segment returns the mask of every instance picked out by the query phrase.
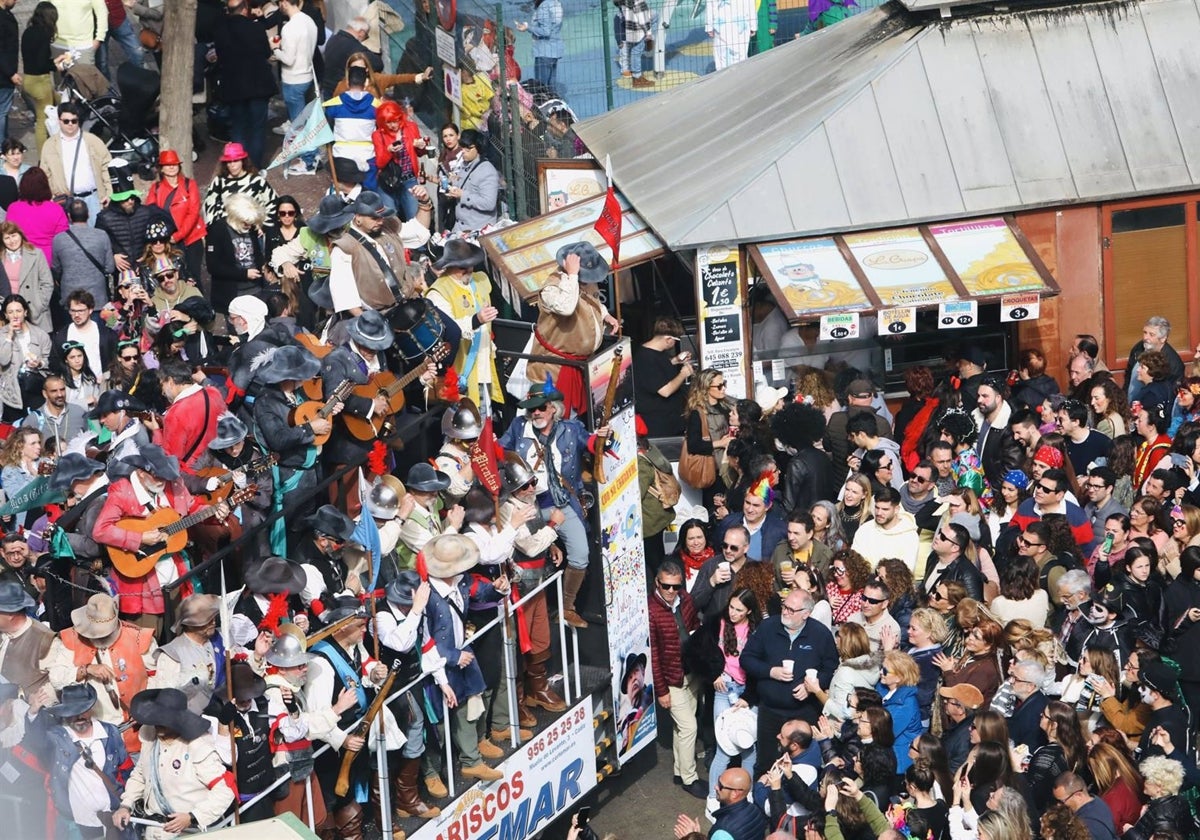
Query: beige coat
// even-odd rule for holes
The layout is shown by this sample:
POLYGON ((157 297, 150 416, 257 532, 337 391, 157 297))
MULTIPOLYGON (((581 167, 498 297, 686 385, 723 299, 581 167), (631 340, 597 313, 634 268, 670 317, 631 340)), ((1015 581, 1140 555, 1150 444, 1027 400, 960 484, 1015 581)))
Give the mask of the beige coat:
MULTIPOLYGON (((143 802, 148 814, 167 816, 165 804, 159 802, 150 785, 151 763, 156 764, 164 795, 175 812, 192 813, 201 827, 209 826, 218 820, 233 801, 234 793, 227 782, 226 769, 219 756, 211 735, 206 733, 192 742, 176 739, 159 741, 155 750, 153 741, 144 743, 137 763, 127 783, 121 802, 122 807, 132 808, 135 803, 143 802)), ((145 837, 150 840, 177 836, 153 827, 146 830, 145 837)))
MULTIPOLYGON (((47 172, 51 193, 56 196, 68 194, 68 179, 70 167, 73 161, 66 161, 64 165, 61 143, 57 136, 52 136, 44 143, 40 157, 40 166, 47 172)), ((102 205, 108 201, 112 193, 107 164, 112 160, 112 156, 102 140, 89 132, 83 132, 85 147, 91 163, 97 186, 97 195, 102 205)))
POLYGON ((44 254, 40 249, 31 245, 24 248, 21 253, 21 263, 16 292, 27 301, 30 311, 30 322, 48 333, 53 329, 50 310, 51 300, 54 290, 54 280, 44 254))
MULTIPOLYGON (((16 357, 14 342, 9 337, 9 332, 6 326, 0 326, 0 403, 17 408, 23 407, 18 375, 24 360, 16 357)), ((52 343, 50 335, 44 330, 31 323, 26 324, 30 334, 29 353, 37 358, 41 364, 40 372, 47 373, 52 343)))

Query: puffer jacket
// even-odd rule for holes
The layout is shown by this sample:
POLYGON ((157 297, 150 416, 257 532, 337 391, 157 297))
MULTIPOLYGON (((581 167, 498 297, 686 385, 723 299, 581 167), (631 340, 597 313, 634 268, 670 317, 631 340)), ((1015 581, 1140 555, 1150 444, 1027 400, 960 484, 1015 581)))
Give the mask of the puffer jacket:
POLYGON ((852 714, 847 701, 856 688, 875 688, 879 678, 881 658, 878 654, 868 654, 843 660, 833 675, 827 694, 827 699, 823 708, 823 714, 842 721, 852 714))
POLYGON ((132 262, 138 260, 145 249, 147 238, 147 228, 153 221, 163 221, 167 226, 169 233, 173 235, 176 229, 174 219, 163 209, 154 205, 138 203, 132 213, 125 213, 118 204, 111 203, 97 214, 96 228, 104 231, 110 238, 114 255, 123 255, 132 262))
MULTIPOLYGON (((652 673, 657 697, 665 695, 668 687, 682 687, 686 675, 680 638, 672 608, 668 606, 656 592, 649 597, 648 607, 650 628, 652 673)), ((679 608, 682 614, 685 629, 693 634, 700 626, 700 619, 688 593, 682 590, 679 595, 679 608)))

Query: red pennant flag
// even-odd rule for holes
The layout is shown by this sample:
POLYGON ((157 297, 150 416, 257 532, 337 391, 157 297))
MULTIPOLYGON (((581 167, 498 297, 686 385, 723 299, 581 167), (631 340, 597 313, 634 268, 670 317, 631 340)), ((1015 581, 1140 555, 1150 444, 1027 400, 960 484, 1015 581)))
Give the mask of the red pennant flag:
POLYGON ((471 444, 469 451, 471 463, 476 476, 487 490, 494 496, 498 497, 501 489, 501 483, 498 468, 497 453, 498 447, 494 433, 492 417, 488 416, 483 425, 480 436, 476 441, 471 444))
POLYGON ((622 213, 620 203, 616 196, 614 187, 609 183, 601 215, 595 224, 594 229, 609 246, 612 251, 611 269, 615 272, 618 268, 622 225, 622 213))

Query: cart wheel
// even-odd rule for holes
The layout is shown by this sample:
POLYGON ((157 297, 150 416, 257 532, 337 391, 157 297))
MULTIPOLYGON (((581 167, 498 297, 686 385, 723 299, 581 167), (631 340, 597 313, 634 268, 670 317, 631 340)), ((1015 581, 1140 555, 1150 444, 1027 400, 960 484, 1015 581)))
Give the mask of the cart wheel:
POLYGON ((138 166, 137 173, 140 178, 146 181, 153 181, 157 179, 157 168, 154 163, 144 162, 138 166))

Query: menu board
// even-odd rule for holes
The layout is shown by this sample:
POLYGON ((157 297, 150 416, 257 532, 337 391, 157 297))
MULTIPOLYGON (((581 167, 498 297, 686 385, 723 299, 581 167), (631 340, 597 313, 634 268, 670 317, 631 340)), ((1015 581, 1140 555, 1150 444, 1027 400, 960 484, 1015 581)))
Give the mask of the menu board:
POLYGON ((1011 229, 1003 218, 991 218, 962 223, 930 226, 929 230, 971 296, 988 297, 1024 291, 1044 291, 1046 286, 1039 271, 1032 263, 1011 229))
POLYGON ((739 252, 737 244, 708 246, 697 250, 696 295, 700 305, 701 368, 718 368, 724 373, 727 397, 742 398, 748 395, 743 363, 746 357, 744 336, 745 329, 742 305, 739 252))
POLYGON ((934 304, 957 297, 953 286, 916 226, 898 229, 846 234, 843 239, 885 307, 893 307, 934 304))

